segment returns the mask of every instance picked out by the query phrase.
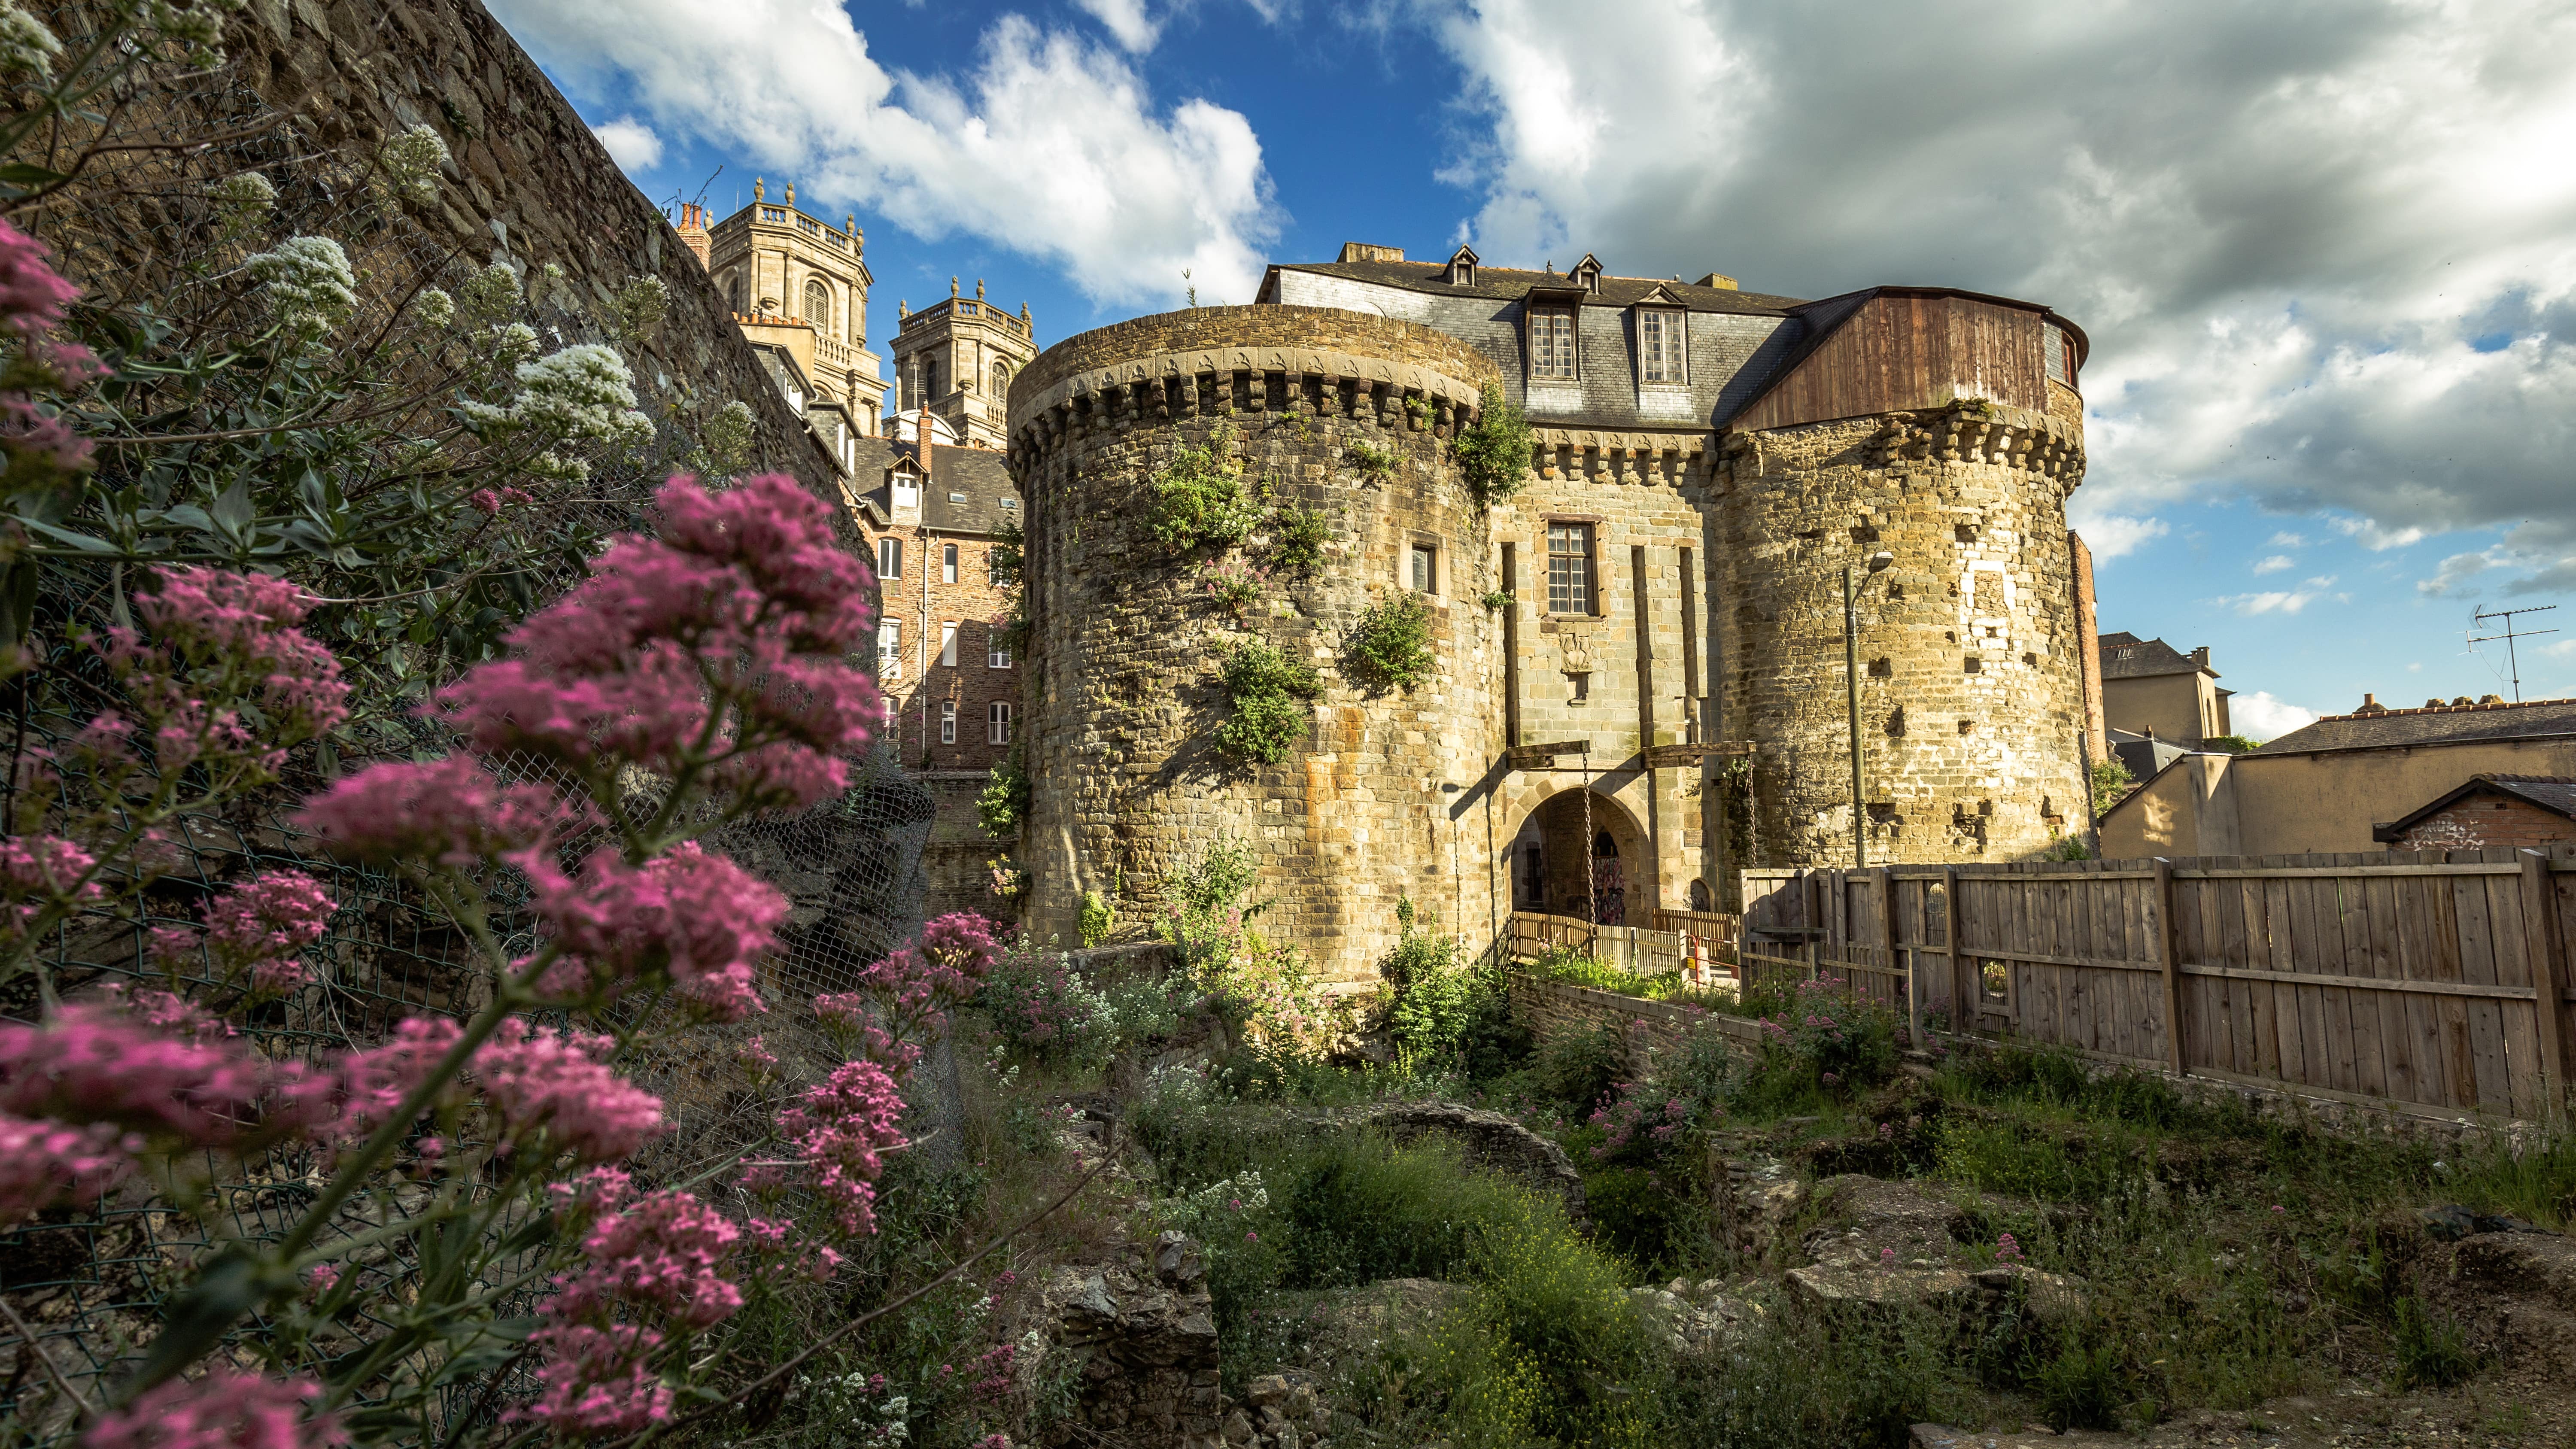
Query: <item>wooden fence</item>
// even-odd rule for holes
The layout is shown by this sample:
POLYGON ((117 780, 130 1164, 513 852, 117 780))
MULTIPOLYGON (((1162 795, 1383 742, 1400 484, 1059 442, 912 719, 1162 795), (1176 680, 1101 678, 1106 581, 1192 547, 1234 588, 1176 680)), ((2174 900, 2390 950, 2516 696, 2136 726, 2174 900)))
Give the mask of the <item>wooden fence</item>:
POLYGON ((1688 957, 1687 943, 1681 934, 1636 927, 1596 925, 1581 918, 1517 910, 1509 916, 1506 939, 1510 955, 1531 960, 1556 947, 1571 947, 1606 963, 1648 976, 1682 970, 1688 957))
POLYGON ((1745 873, 1747 953, 1885 962, 1910 1013, 1943 1018, 1956 1030, 2074 1048, 2094 1056, 2437 1113, 2554 1117, 2567 1111, 2576 993, 2569 985, 2569 939, 2576 930, 2576 853, 2508 850, 2289 856, 1745 873))

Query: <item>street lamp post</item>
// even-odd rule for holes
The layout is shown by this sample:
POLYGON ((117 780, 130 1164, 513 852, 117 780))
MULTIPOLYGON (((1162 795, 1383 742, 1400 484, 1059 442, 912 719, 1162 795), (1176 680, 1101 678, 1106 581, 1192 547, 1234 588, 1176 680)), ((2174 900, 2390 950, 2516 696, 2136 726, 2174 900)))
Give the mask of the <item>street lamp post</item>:
MULTIPOLYGON (((1858 708, 1858 679, 1855 576, 1852 566, 1843 567, 1844 636, 1846 649, 1847 704, 1851 770, 1851 801, 1853 808, 1853 848, 1855 869, 1866 868, 1866 819, 1863 778, 1863 760, 1858 708)), ((1893 564, 1893 555, 1879 550, 1867 558, 1867 572, 1873 576, 1893 564)))

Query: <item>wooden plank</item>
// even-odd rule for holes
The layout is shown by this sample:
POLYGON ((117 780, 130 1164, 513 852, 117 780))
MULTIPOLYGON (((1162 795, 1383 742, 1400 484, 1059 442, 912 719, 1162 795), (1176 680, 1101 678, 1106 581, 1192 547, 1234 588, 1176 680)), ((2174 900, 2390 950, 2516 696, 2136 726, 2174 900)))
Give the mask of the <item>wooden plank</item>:
MULTIPOLYGON (((2377 1000, 2388 1096, 2409 1101, 2425 1101, 2410 1003, 2398 996, 2381 995, 2377 1000)), ((2360 879, 2368 928, 2368 974, 2376 979, 2402 979, 2398 951, 2395 884, 2387 879, 2360 879)))
MULTIPOLYGON (((2367 878, 2337 876, 2326 882, 2321 904, 2332 910, 2334 932, 2340 944, 2335 968, 2343 975, 2375 980, 2377 976, 2370 959, 2369 918, 2365 893, 2367 878)), ((2389 1096, 2381 1024, 2382 1002, 2377 994, 2346 992, 2344 998, 2354 1046, 2350 1054, 2357 1091, 2376 1096, 2389 1096)), ((2337 856, 2337 863, 2361 863, 2357 857, 2337 856)))
POLYGON ((2568 1114, 2568 1059, 2562 997, 2565 950, 2556 886, 2547 857, 2538 851, 2524 851, 2522 876, 2527 974, 2535 989, 2534 1031, 2537 1054, 2534 1073, 2539 1087, 2539 1113, 2542 1121, 2563 1121, 2568 1114))
MULTIPOLYGON (((2395 882, 2401 938, 2401 964, 2406 980, 2439 980, 2440 949, 2434 944, 2443 924, 2439 903, 2448 899, 2447 883, 2427 879, 2395 882)), ((2427 997, 2409 997, 2409 1013, 2415 1033, 2414 1051, 2422 1101, 2430 1105, 2455 1108, 2463 1105, 2457 1088, 2459 1079, 2449 1055, 2449 1019, 2440 1002, 2427 997)))
MULTIPOLYGON (((2341 974, 2343 945, 2339 913, 2333 900, 2341 881, 2328 875, 2290 882, 2299 937, 2297 953, 2301 969, 2322 975, 2341 974)), ((2347 1091, 2361 1091, 2349 989, 2322 985, 2315 990, 2320 1010, 2325 1057, 2326 1084, 2347 1091)))
POLYGON ((1962 915, 1963 907, 1957 870, 1945 867, 1942 872, 1942 886, 1944 893, 1944 957, 1951 985, 1950 1021, 1954 1029, 1965 1032, 1975 1030, 1977 1025, 1976 998, 1965 993, 1967 974, 1961 947, 1962 915))
POLYGON ((2178 966, 2181 975, 2314 988, 2340 988, 2377 993, 2414 994, 2448 999, 2496 1002, 2532 1000, 2536 993, 2530 986, 2415 980, 2397 980, 2305 972, 2281 972, 2260 968, 2232 967, 2185 961, 2178 966))
POLYGON ((2175 915, 2175 888, 2170 861, 2159 857, 2157 864, 2155 915, 2158 925, 2158 962, 2162 982, 2167 1044, 2166 1059, 2169 1069, 2181 1076, 2189 1071, 2184 1045, 2180 963, 2181 941, 2179 923, 2175 915))
MULTIPOLYGON (((2268 866, 2241 868, 2211 868, 2177 869, 2178 880, 2249 880, 2307 878, 2328 875, 2415 877, 2486 876, 2518 873, 2519 869, 2478 862, 2451 864, 2413 864, 2341 867, 2327 866, 2268 866)), ((2294 859, 2286 856, 2265 856, 2264 860, 2294 859)), ((2567 870, 2576 866, 2560 866, 2567 870)))
MULTIPOLYGON (((2480 1104, 2474 1049, 2466 1003, 2453 999, 2439 1001, 2440 1030, 2446 1079, 2446 1103, 2462 1110, 2476 1110, 2480 1104)), ((2428 910, 2428 955, 2422 965, 2430 980, 2464 981, 2458 922, 2458 904, 2451 880, 2427 881, 2425 899, 2428 910)))
MULTIPOLYGON (((2282 1066, 2283 1079, 2313 1086, 2333 1087, 2322 1027, 2322 1003, 2317 989, 2296 983, 2274 986, 2276 1019, 2283 1029, 2282 1066)), ((2300 929, 2293 898, 2305 883, 2305 877, 2275 876, 2262 879, 2273 968, 2296 976, 2300 969, 2300 929)), ((2290 856, 2265 856, 2267 863, 2290 865, 2290 856)))
MULTIPOLYGON (((2488 881, 2483 878, 2462 878, 2451 881, 2461 981, 2491 985, 2496 983, 2493 922, 2488 897, 2488 881)), ((2491 1110, 2510 1111, 2510 1087, 2505 1070, 2504 1047, 2500 1010, 2489 1003, 2473 999, 2460 1000, 2466 1012, 2477 1093, 2475 1104, 2491 1110)))
POLYGON ((2495 975, 2499 984, 2531 986, 2535 1003, 2529 1011, 2516 1004, 2499 1003, 2497 1009, 2507 1093, 2515 1116, 2538 1120, 2546 1114, 2549 1088, 2540 1064, 2538 995, 2530 955, 2532 933, 2526 908, 2529 897, 2527 877, 2518 877, 2510 882, 2495 877, 2486 882, 2495 975))

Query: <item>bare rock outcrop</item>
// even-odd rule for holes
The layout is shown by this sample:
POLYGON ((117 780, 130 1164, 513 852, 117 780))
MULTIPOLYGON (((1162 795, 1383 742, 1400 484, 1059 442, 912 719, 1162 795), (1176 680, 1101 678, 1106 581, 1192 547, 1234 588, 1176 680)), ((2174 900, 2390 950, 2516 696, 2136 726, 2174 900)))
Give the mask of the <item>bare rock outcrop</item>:
POLYGON ((1221 1442, 1223 1401, 1219 1384, 1219 1344, 1200 1246, 1178 1233, 1166 1232, 1155 1242, 1148 1262, 1057 1268, 1044 1287, 1041 1316, 1047 1356, 1072 1355, 1080 1365, 1075 1410, 1057 1437, 1061 1442, 1116 1443, 1140 1449, 1213 1449, 1221 1442))

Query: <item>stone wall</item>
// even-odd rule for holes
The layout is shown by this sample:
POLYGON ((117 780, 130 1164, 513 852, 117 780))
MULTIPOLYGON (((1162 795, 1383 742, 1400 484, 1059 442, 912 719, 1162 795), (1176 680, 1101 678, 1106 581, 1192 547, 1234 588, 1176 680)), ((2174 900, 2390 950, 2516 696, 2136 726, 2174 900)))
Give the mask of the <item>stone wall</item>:
POLYGON ((1759 1048, 1760 1030, 1751 1021, 1719 1014, 1694 1006, 1654 1000, 1562 982, 1545 980, 1516 971, 1507 978, 1513 1017, 1541 1043, 1605 1028, 1618 1029, 1629 1054, 1630 1070, 1643 1070, 1645 1053, 1675 1048, 1691 1027, 1711 1025, 1748 1049, 1759 1048))
POLYGON ((2079 743, 2085 724, 2081 653, 2063 502, 2082 465, 2081 442, 2061 421, 2014 409, 1968 407, 1812 424, 1728 437, 1713 520, 1725 733, 1754 741, 1752 865, 1842 864, 1851 861, 1852 811, 1841 593, 1844 566, 1856 569, 1863 785, 1870 861, 1924 862, 2031 859, 2087 825, 2079 743), (1882 550, 1894 556, 1884 573, 1867 574, 1867 557, 1882 550))
POLYGON ((299 115, 312 142, 347 156, 369 154, 388 137, 424 123, 439 131, 454 159, 434 202, 411 208, 412 217, 469 265, 505 260, 527 273, 554 262, 567 273, 563 286, 538 288, 532 299, 566 342, 605 339, 608 301, 631 276, 659 276, 670 292, 671 309, 657 336, 640 347, 636 386, 646 413, 689 429, 729 401, 745 401, 755 410, 755 465, 789 472, 839 497, 839 470, 769 381, 736 329, 725 301, 661 212, 636 189, 543 72, 477 0, 253 0, 226 28, 240 79, 268 105, 299 115))
MULTIPOLYGON (((1035 794, 1021 844, 1036 881, 1028 918, 1035 933, 1072 939, 1082 891, 1119 889, 1123 922, 1149 920, 1167 879, 1225 834, 1252 841, 1262 857, 1256 895, 1275 899, 1262 929, 1311 952, 1328 983, 1361 984, 1396 937, 1395 900, 1404 893, 1460 923, 1491 919, 1493 904, 1452 790, 1483 778, 1501 751, 1501 716, 1490 704, 1500 625, 1476 600, 1490 584, 1490 531, 1448 458, 1444 440, 1472 410, 1492 367, 1471 348, 1425 328, 1350 312, 1269 307, 1196 309, 1117 325, 1058 344, 1014 382, 1012 463, 1027 507, 1032 656, 1023 683, 1029 726, 1023 737, 1035 794), (1328 513, 1332 537, 1314 570, 1275 569, 1260 600, 1239 618, 1211 601, 1197 576, 1201 555, 1168 559, 1150 533, 1151 481, 1182 447, 1218 443, 1237 459, 1268 512, 1290 501, 1328 513), (1323 682, 1306 737, 1279 766, 1246 766, 1217 751, 1214 734, 1230 710, 1217 674, 1235 647, 1256 636, 1315 666, 1323 682), (1442 576, 1430 599, 1435 670, 1413 690, 1376 693, 1343 676, 1347 630, 1363 610, 1405 588, 1404 560, 1416 544, 1437 549, 1442 576), (1384 474, 1353 455, 1356 444, 1394 454, 1384 474)), ((1245 551, 1256 565, 1272 562, 1266 522, 1245 551)))

